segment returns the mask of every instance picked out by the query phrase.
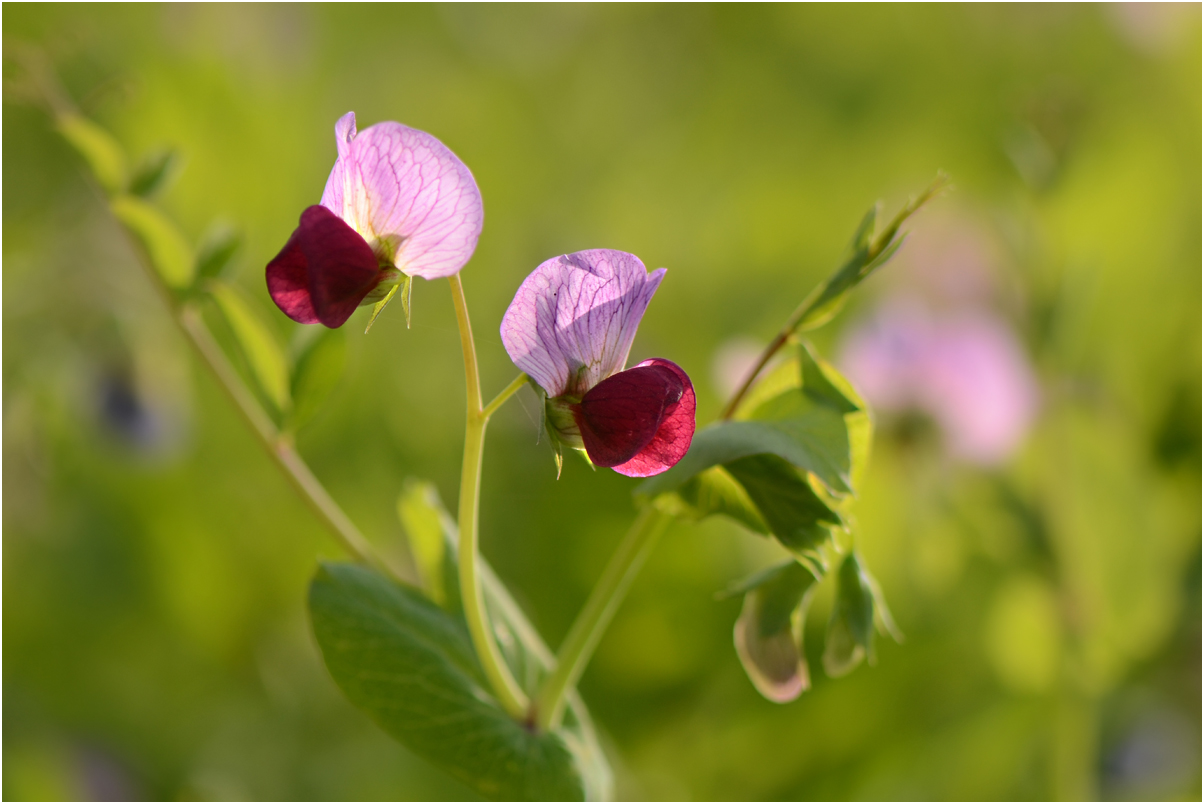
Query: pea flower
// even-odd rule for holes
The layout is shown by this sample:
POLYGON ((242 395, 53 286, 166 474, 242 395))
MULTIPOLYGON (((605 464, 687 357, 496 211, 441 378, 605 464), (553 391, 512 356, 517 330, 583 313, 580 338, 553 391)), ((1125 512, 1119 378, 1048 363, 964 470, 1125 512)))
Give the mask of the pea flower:
POLYGON ((639 258, 621 251, 597 249, 557 257, 540 264, 522 283, 502 320, 501 336, 509 357, 545 392, 545 424, 559 455, 562 446, 583 450, 591 462, 634 478, 663 473, 686 454, 695 429, 695 395, 689 376, 673 362, 655 357, 623 370, 639 323, 666 271, 663 267, 649 274, 639 258))
POLYGON ((286 315, 303 324, 321 323, 332 328, 341 326, 358 306, 384 298, 404 277, 440 278, 454 275, 466 264, 474 250, 484 221, 481 198, 471 172, 449 149, 431 135, 395 122, 381 122, 357 133, 353 111, 338 119, 335 128, 338 156, 320 202, 302 211, 299 225, 279 254, 266 267, 269 294, 286 315))

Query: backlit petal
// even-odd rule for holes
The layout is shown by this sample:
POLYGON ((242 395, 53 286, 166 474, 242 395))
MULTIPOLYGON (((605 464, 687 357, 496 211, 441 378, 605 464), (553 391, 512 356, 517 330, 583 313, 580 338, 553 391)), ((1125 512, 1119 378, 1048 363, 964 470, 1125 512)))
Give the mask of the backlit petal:
POLYGON ((634 371, 646 367, 656 367, 663 371, 672 371, 682 386, 682 393, 676 403, 666 407, 653 438, 628 461, 612 467, 616 472, 633 477, 646 477, 662 473, 680 461, 689 449, 695 429, 696 398, 690 379, 680 367, 668 360, 654 358, 643 362, 629 371, 634 371))
POLYGON ((393 122, 382 122, 356 133, 354 113, 347 114, 336 123, 336 140, 340 155, 330 175, 321 202, 358 232, 378 254, 391 254, 395 266, 405 274, 430 279, 450 276, 458 272, 472 255, 482 228, 483 212, 480 194, 470 171, 450 150, 430 134, 393 122))
POLYGON ((595 465, 610 467, 628 462, 652 441, 668 412, 676 407, 684 391, 683 383, 672 370, 656 365, 645 365, 620 372, 602 381, 587 393, 576 410, 576 419, 587 454, 595 465))
POLYGON ((503 319, 500 336, 511 359, 552 397, 568 393, 578 397, 624 367, 641 318, 664 275, 663 267, 649 274, 639 258, 621 251, 598 249, 564 255, 544 262, 523 281, 503 319))

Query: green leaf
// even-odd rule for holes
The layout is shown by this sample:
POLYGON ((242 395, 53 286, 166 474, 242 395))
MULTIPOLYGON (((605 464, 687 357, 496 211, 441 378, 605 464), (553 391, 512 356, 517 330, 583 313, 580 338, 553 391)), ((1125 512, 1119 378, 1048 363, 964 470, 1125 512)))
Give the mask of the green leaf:
POLYGON ((210 283, 209 290, 225 316, 246 358, 251 372, 264 395, 282 413, 287 412, 290 404, 289 373, 283 350, 268 327, 234 287, 226 283, 214 281, 210 283))
POLYGON ((451 615, 414 590, 392 582, 367 569, 347 564, 323 564, 310 586, 309 604, 315 635, 331 675, 353 704, 367 712, 383 729, 413 751, 490 798, 504 800, 582 800, 589 792, 585 762, 576 752, 571 731, 538 733, 507 716, 490 696, 462 619, 451 615))
POLYGON ((803 331, 816 328, 828 322, 840 311, 847 300, 849 292, 892 258, 905 239, 898 232, 904 222, 947 186, 948 180, 944 174, 938 174, 936 180, 917 197, 911 198, 881 232, 874 235, 873 231, 878 215, 878 208, 871 209, 862 220, 853 238, 850 254, 842 265, 815 290, 806 312, 798 321, 794 331, 803 331))
POLYGON ((117 195, 110 203, 113 213, 135 237, 144 249, 152 265, 164 282, 171 288, 181 290, 191 285, 194 265, 193 254, 190 245, 171 220, 158 209, 139 198, 127 195, 117 195))
POLYGON ((774 405, 767 412, 784 417, 774 421, 724 421, 713 424, 697 432, 686 456, 668 471, 643 482, 636 489, 636 494, 651 497, 679 488, 691 478, 714 465, 726 464, 744 457, 765 453, 777 455, 797 467, 813 472, 836 493, 850 492, 848 477, 848 437, 842 417, 837 412, 809 401, 799 392, 791 392, 792 399, 783 400, 779 397, 767 404, 774 405))
POLYGON ((214 223, 203 237, 197 251, 194 273, 198 282, 219 277, 227 267, 242 244, 242 235, 236 228, 224 223, 214 223))
POLYGON ((127 160, 123 149, 109 133, 88 119, 76 114, 66 114, 58 117, 57 128, 60 133, 85 159, 97 180, 106 191, 112 194, 121 192, 125 185, 127 173, 127 160))
POLYGON ((854 490, 858 487, 868 465, 872 443, 873 426, 868 407, 846 378, 828 363, 819 358, 810 344, 804 341, 799 350, 800 372, 804 393, 816 401, 843 412, 848 435, 850 454, 849 461, 850 465, 849 476, 854 490))
POLYGON ((333 330, 322 327, 304 327, 300 331, 310 335, 295 359, 290 385, 292 408, 286 428, 295 431, 311 420, 336 386, 343 373, 346 360, 346 340, 342 329, 333 330))
MULTIPOLYGON (((482 588, 492 627, 503 656, 515 678, 530 697, 535 698, 543 681, 555 663, 555 658, 486 561, 481 557, 480 570, 482 588)), ((568 693, 566 715, 559 733, 571 747, 583 773, 588 797, 594 800, 609 799, 612 782, 611 771, 599 744, 588 712, 576 691, 568 693)), ((458 531, 455 521, 444 507, 434 486, 416 480, 425 487, 424 493, 410 498, 411 505, 426 507, 427 526, 434 519, 438 521, 444 537, 443 574, 449 613, 457 616, 462 610, 458 573, 458 531)))
POLYGON ((823 660, 825 671, 831 677, 839 677, 847 674, 857 667, 865 657, 872 665, 875 659, 873 643, 874 627, 874 593, 870 581, 864 572, 855 552, 850 552, 841 564, 837 577, 838 588, 826 636, 823 660))
POLYGON ((445 560, 448 545, 441 516, 437 490, 433 483, 407 478, 397 502, 398 516, 406 532, 409 546, 418 568, 424 590, 433 601, 444 608, 448 608, 448 594, 445 581, 445 569, 450 562, 445 560))
POLYGON ((714 466, 693 477, 680 487, 674 495, 663 495, 656 502, 661 509, 669 505, 668 512, 685 518, 699 520, 714 514, 722 514, 730 517, 756 533, 769 535, 770 528, 745 489, 721 466, 714 466))
POLYGON ((179 162, 178 153, 173 149, 161 149, 152 152, 143 157, 135 168, 129 180, 128 193, 145 198, 151 198, 164 190, 178 171, 179 162))
POLYGON ((777 455, 758 454, 727 463, 723 466, 743 488, 774 536, 788 549, 797 554, 813 554, 830 536, 829 527, 841 525, 840 517, 819 497, 799 471, 777 455))
POLYGON ((747 588, 741 613, 734 627, 734 641, 738 656, 754 686, 767 699, 781 704, 793 700, 810 687, 809 671, 802 652, 803 622, 818 579, 810 570, 795 561, 790 561, 758 574, 755 578, 742 585, 747 588))

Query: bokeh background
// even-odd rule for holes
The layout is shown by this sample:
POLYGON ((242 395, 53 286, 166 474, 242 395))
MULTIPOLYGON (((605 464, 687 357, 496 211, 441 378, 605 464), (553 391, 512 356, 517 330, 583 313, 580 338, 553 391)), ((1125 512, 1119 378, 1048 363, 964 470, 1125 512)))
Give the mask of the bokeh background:
MULTIPOLYGON (((640 330, 632 357, 669 356, 695 378, 701 423, 717 414, 734 372, 837 261, 862 213, 880 197, 890 212, 944 168, 956 187, 914 220, 905 249, 815 341, 877 402, 879 438, 858 510, 860 546, 907 640, 880 643, 878 662, 837 681, 824 677, 818 660, 828 603, 820 598, 808 624, 814 688, 787 706, 763 701, 745 678, 730 641, 740 603, 712 593, 775 558, 769 543, 724 521, 674 525, 634 587, 580 685, 604 734, 621 797, 663 799, 865 799, 1186 798, 1201 797, 1201 14, 1198 6, 100 6, 4 5, 5 53, 18 41, 42 47, 75 99, 134 153, 177 146, 185 166, 160 202, 194 238, 221 219, 246 233, 235 275, 285 342, 294 330, 266 296, 262 270, 321 191, 334 158, 333 121, 354 109, 362 126, 394 119, 436 134, 472 168, 485 199, 485 231, 464 276, 488 395, 514 376, 496 331, 517 284, 542 259, 587 247, 622 248, 670 271, 640 330)), ((56 135, 6 59, 3 116, 3 794, 5 798, 462 799, 473 795, 390 740, 341 697, 322 665, 307 624, 303 596, 316 561, 340 552, 265 457, 214 382, 191 357, 73 151, 56 135)), ((362 529, 385 550, 405 556, 394 503, 406 477, 427 478, 456 500, 464 383, 447 284, 418 282, 411 330, 395 305, 365 337, 358 316, 346 330, 350 367, 330 403, 299 437, 300 450, 362 529)), ((483 491, 483 551, 554 647, 632 516, 632 480, 569 459, 559 482, 529 395, 496 416, 489 435, 483 491)))

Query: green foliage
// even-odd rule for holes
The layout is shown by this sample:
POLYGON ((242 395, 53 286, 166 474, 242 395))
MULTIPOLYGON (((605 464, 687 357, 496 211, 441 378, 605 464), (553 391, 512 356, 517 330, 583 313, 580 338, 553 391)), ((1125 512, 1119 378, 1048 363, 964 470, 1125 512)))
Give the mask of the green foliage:
POLYGON ((855 552, 850 552, 844 559, 837 574, 837 593, 826 635, 823 659, 825 671, 829 676, 838 677, 848 674, 866 657, 872 665, 875 660, 873 640, 874 634, 874 593, 868 577, 862 568, 855 552))
MULTIPOLYGON (((454 520, 444 506, 434 485, 429 482, 409 479, 398 501, 398 513, 409 538, 411 550, 419 564, 427 594, 433 600, 434 579, 440 579, 444 601, 441 607, 463 627, 458 568, 458 530, 454 520), (433 543, 442 538, 442 549, 433 543)), ((482 587, 493 630, 502 654, 514 677, 533 700, 544 679, 554 665, 555 658, 487 562, 482 557, 480 569, 482 587)), ((565 720, 556 732, 571 749, 588 799, 607 800, 611 793, 611 771, 596 737, 590 715, 575 691, 568 694, 565 720)), ((462 773, 476 773, 471 769, 460 769, 462 773)))
POLYGON ((455 618, 416 591, 391 582, 366 569, 351 565, 323 564, 310 587, 310 608, 314 631, 330 673, 351 702, 367 712, 385 730, 416 753, 470 785, 483 796, 500 800, 584 800, 588 785, 570 742, 558 732, 538 734, 507 716, 491 698, 462 619, 455 618))
POLYGON ((184 290, 191 284, 194 270, 194 256, 190 245, 174 223, 158 209, 140 198, 128 195, 118 195, 111 200, 110 206, 114 214, 132 234, 144 249, 151 264, 168 286, 176 290, 184 290))
POLYGON ((346 361, 346 336, 342 330, 333 330, 322 327, 304 327, 298 331, 305 336, 301 348, 297 350, 294 359, 289 388, 291 394, 292 406, 286 424, 286 429, 295 431, 305 425, 321 408, 342 377, 346 361))
POLYGON ((177 150, 164 148, 149 153, 142 158, 131 173, 128 190, 131 195, 147 198, 152 198, 165 190, 178 172, 180 159, 177 150))
POLYGON ((58 116, 57 125, 58 132, 83 156, 100 185, 110 194, 120 193, 125 187, 127 176, 127 159, 124 151, 108 132, 90 120, 78 114, 71 113, 58 116))
POLYGON ((829 527, 841 525, 841 519, 819 496, 798 469, 774 454, 757 454, 726 463, 724 467, 745 490, 771 531, 788 550, 801 555, 813 554, 830 537, 829 527))
POLYGON ((405 530, 409 546, 418 568, 423 590, 435 603, 446 609, 449 604, 449 596, 445 582, 445 568, 454 564, 445 558, 447 543, 441 507, 438 501, 437 490, 433 484, 409 478, 406 482, 397 502, 398 516, 405 530))
POLYGON ((218 223, 211 226, 202 238, 197 250, 194 273, 197 283, 201 283, 208 279, 218 278, 223 274, 242 245, 243 237, 240 231, 229 224, 218 223))
POLYGON ((290 388, 288 364, 283 350, 271 331, 259 316, 232 285, 214 280, 209 286, 209 291, 224 315, 246 359, 257 386, 280 414, 286 413, 290 406, 290 388))
POLYGON ((783 703, 793 700, 810 686, 809 670, 802 651, 804 618, 818 579, 811 571, 793 560, 770 568, 735 586, 729 594, 744 593, 744 602, 740 616, 734 627, 734 641, 738 655, 750 679, 761 694, 771 701, 783 703))

